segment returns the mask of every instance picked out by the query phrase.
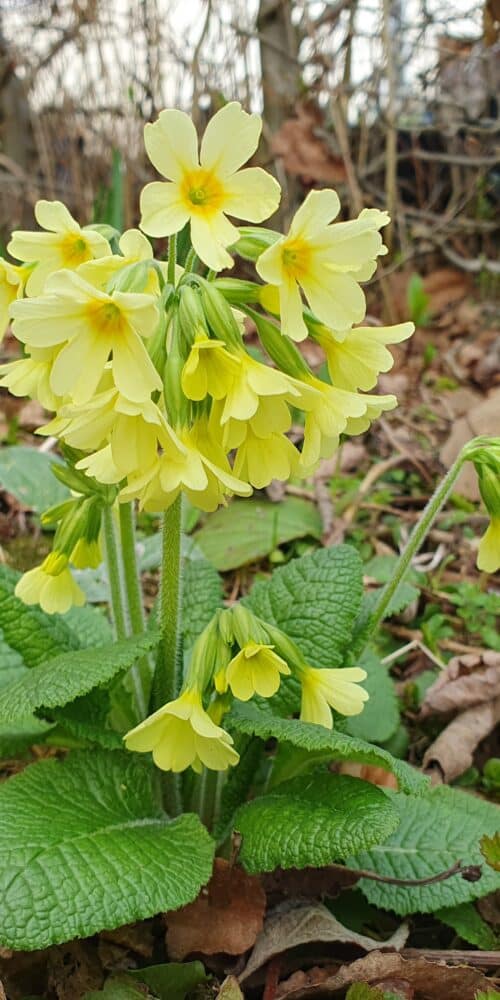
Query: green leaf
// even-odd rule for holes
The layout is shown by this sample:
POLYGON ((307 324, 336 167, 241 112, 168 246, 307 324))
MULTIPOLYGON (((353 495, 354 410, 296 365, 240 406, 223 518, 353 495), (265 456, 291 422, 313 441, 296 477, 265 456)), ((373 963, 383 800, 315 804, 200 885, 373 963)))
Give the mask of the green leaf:
POLYGON ((402 792, 417 794, 427 787, 428 779, 403 761, 398 760, 384 750, 337 730, 330 731, 321 726, 283 718, 273 715, 270 711, 251 702, 245 703, 235 702, 230 712, 225 718, 224 727, 249 735, 255 735, 266 741, 272 737, 313 753, 323 752, 332 759, 346 760, 379 766, 395 774, 402 792))
POLYGON ((481 949, 493 951, 499 948, 499 939, 492 929, 482 918, 473 903, 469 902, 452 907, 443 908, 437 911, 435 915, 444 923, 453 928, 461 938, 481 949))
POLYGON ((321 867, 345 858, 363 845, 365 848, 386 839, 399 823, 398 815, 383 791, 374 785, 348 776, 334 774, 322 769, 310 774, 282 783, 271 792, 239 808, 234 820, 235 827, 242 836, 242 841, 239 859, 247 871, 253 874, 283 868, 321 867))
POLYGON ((258 499, 240 501, 234 499, 227 508, 222 508, 207 517, 204 525, 194 536, 205 556, 219 571, 231 570, 265 557, 283 543, 306 536, 320 539, 322 531, 321 518, 315 505, 307 500, 293 497, 288 497, 279 503, 258 499))
POLYGON ((160 1000, 184 1000, 187 993, 192 991, 196 986, 207 981, 207 977, 203 965, 198 961, 183 963, 171 963, 154 966, 128 972, 129 976, 151 988, 158 996, 160 1000))
POLYGON ((72 632, 77 638, 82 648, 95 647, 105 645, 113 641, 113 631, 111 625, 103 611, 90 605, 85 605, 81 607, 72 607, 64 617, 72 632))
POLYGON ((216 611, 222 604, 223 591, 222 586, 222 581, 217 571, 207 560, 186 560, 183 576, 183 584, 182 625, 184 646, 185 650, 190 649, 198 636, 208 624, 216 611))
POLYGON ((57 456, 41 452, 35 448, 24 445, 16 445, 0 450, 0 487, 13 495, 26 506, 39 513, 51 506, 63 502, 71 496, 67 486, 63 485, 54 475, 51 468, 52 464, 65 465, 57 456))
POLYGON ((58 728, 52 731, 50 737, 51 745, 72 746, 74 740, 86 744, 90 743, 108 749, 118 749, 123 748, 122 736, 114 729, 110 728, 108 722, 111 710, 110 694, 108 690, 95 688, 87 694, 76 699, 62 708, 54 708, 47 714, 58 723, 58 728), (72 737, 70 741, 66 740, 68 735, 72 737))
POLYGON ((387 668, 373 651, 367 650, 358 662, 367 671, 367 678, 362 685, 370 696, 361 714, 347 719, 345 730, 349 734, 371 742, 383 743, 394 735, 399 725, 400 717, 398 703, 394 685, 387 668))
POLYGON ((244 602, 260 617, 280 628, 295 641, 311 665, 317 667, 333 667, 342 665, 346 649, 349 645, 362 598, 362 564, 357 550, 347 544, 323 549, 294 560, 274 572, 269 580, 256 582, 244 602))
POLYGON ((379 989, 363 983, 356 983, 351 985, 346 995, 345 1000, 383 1000, 386 995, 379 989))
POLYGON ((11 685, 0 690, 0 721, 9 722, 24 718, 36 710, 63 706, 95 688, 106 685, 120 672, 129 669, 138 658, 158 643, 157 633, 150 632, 95 649, 79 650, 61 654, 32 669, 11 685))
POLYGON ((481 879, 471 883, 457 875, 430 885, 407 888, 361 880, 360 887, 370 902, 385 909, 390 909, 401 915, 416 912, 431 912, 478 898, 500 888, 500 875, 485 865, 480 850, 480 840, 484 832, 494 834, 498 829, 498 807, 467 793, 443 785, 432 789, 419 798, 409 798, 393 793, 390 798, 400 813, 401 823, 386 843, 348 859, 352 866, 371 869, 383 875, 400 878, 424 878, 446 871, 459 860, 465 865, 482 865, 481 879))
POLYGON ((53 725, 34 716, 19 720, 14 724, 8 724, 0 725, 0 759, 17 758, 25 753, 34 744, 44 743, 47 733, 53 729, 53 725))
POLYGON ((14 588, 20 575, 6 566, 0 566, 0 624, 5 642, 22 656, 24 664, 28 667, 34 667, 51 657, 66 651, 77 649, 81 643, 60 615, 47 616, 38 606, 28 606, 14 596, 14 588))
POLYGON ((0 627, 0 687, 2 687, 23 675, 27 669, 19 652, 13 649, 4 641, 3 635, 3 631, 0 627))
POLYGON ((150 1000, 151 994, 146 994, 140 987, 130 980, 128 976, 113 976, 107 981, 102 990, 88 992, 83 995, 82 1000, 150 1000))
POLYGON ((500 834, 497 830, 492 837, 486 835, 482 837, 480 845, 482 855, 490 866, 497 871, 500 871, 500 834))
POLYGON ((139 755, 94 750, 74 752, 61 761, 52 759, 32 765, 0 786, 0 919, 3 946, 30 951, 116 927, 186 905, 193 900, 211 875, 214 843, 196 816, 188 813, 172 821, 164 813, 158 799, 155 769, 139 755))

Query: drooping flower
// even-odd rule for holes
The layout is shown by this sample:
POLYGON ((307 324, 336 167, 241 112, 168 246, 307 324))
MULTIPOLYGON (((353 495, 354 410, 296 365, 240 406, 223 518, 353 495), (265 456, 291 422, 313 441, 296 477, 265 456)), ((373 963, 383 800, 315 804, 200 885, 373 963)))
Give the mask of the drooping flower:
POLYGON ((125 397, 137 403, 148 399, 152 391, 162 389, 162 382, 151 361, 142 340, 154 333, 158 320, 158 309, 154 297, 145 294, 115 292, 108 294, 97 289, 72 271, 62 270, 52 275, 46 282, 46 294, 39 297, 17 301, 11 305, 11 314, 14 318, 16 337, 30 347, 43 348, 63 345, 54 362, 50 377, 51 388, 58 396, 71 395, 75 403, 83 403, 91 399, 102 376, 105 365, 112 353, 111 365, 116 386, 125 397))
POLYGON ((331 729, 333 725, 331 708, 346 716, 353 716, 361 713, 369 695, 359 684, 366 679, 366 671, 357 667, 337 669, 318 669, 307 666, 302 668, 300 675, 302 690, 302 696, 300 717, 302 721, 314 723, 331 729))
POLYGON ((204 133, 198 159, 198 140, 193 122, 185 113, 174 109, 163 110, 155 124, 146 124, 144 134, 146 150, 153 165, 168 181, 147 184, 141 195, 141 229, 150 236, 161 237, 177 233, 190 221, 192 246, 202 261, 216 270, 232 266, 233 261, 226 248, 238 240, 239 234, 235 226, 227 220, 227 215, 254 222, 261 222, 275 211, 279 204, 280 188, 275 179, 261 168, 240 169, 256 150, 262 125, 259 115, 246 113, 238 102, 230 102, 211 119, 204 133))
POLYGON ((375 387, 379 373, 390 371, 395 360, 386 345, 399 343, 409 338, 414 331, 414 324, 409 322, 387 327, 359 327, 343 332, 339 335, 334 331, 322 326, 314 327, 313 334, 314 338, 322 347, 326 356, 329 374, 333 385, 348 390, 369 390, 375 387))
POLYGON ((487 529, 480 542, 478 552, 477 561, 477 565, 480 570, 489 573, 496 573, 500 568, 500 517, 492 516, 487 529))
POLYGON ((82 606, 85 602, 85 595, 72 576, 68 564, 68 556, 55 551, 48 555, 42 564, 25 573, 16 584, 15 595, 27 605, 38 604, 48 614, 60 613, 65 614, 73 605, 82 606))
POLYGON ((364 209, 354 221, 330 224, 341 208, 337 194, 332 190, 311 191, 292 220, 288 235, 281 237, 259 257, 256 266, 259 275, 265 282, 278 287, 282 331, 295 341, 306 339, 308 331, 303 316, 302 289, 311 308, 321 322, 340 331, 349 329, 354 323, 362 321, 365 311, 365 296, 357 282, 368 279, 375 269, 377 256, 386 252, 378 230, 389 221, 387 214, 373 209, 364 209))
POLYGON ((238 357, 228 352, 223 341, 211 338, 199 331, 196 335, 182 372, 182 390, 188 398, 195 401, 201 401, 209 394, 215 399, 222 399, 229 393, 233 381, 241 364, 238 357))
POLYGON ((13 396, 28 396, 39 401, 46 410, 56 410, 62 399, 56 395, 51 388, 50 377, 54 361, 60 348, 33 348, 29 350, 26 357, 0 366, 0 387, 6 387, 13 396))
POLYGON ((301 395, 297 405, 304 410, 306 414, 303 445, 300 462, 304 471, 314 467, 320 458, 331 457, 338 445, 339 437, 346 429, 350 418, 362 418, 367 409, 367 403, 363 395, 335 387, 311 375, 306 377, 300 383, 296 381, 296 385, 301 387, 301 395))
MULTIPOLYGON (((122 255, 115 254, 90 261, 79 266, 78 273, 83 279, 101 290, 106 290, 108 283, 121 272, 135 264, 148 262, 153 260, 153 250, 151 244, 145 235, 139 229, 131 229, 124 232, 117 243, 122 255)), ((145 293, 155 295, 159 293, 159 282, 155 267, 149 267, 144 286, 140 290, 145 293)))
POLYGON ((200 692, 188 688, 176 699, 168 703, 126 734, 124 738, 127 749, 138 752, 152 752, 154 762, 160 769, 181 772, 190 766, 196 771, 200 772, 203 765, 213 770, 222 771, 238 763, 239 756, 232 746, 232 738, 226 731, 214 723, 203 707, 200 692))
POLYGON ((41 294, 48 276, 61 269, 75 269, 80 265, 92 259, 111 255, 111 249, 107 240, 99 233, 91 228, 81 228, 62 202, 39 200, 35 206, 35 219, 45 232, 27 231, 14 231, 7 249, 14 258, 29 263, 36 262, 36 266, 28 278, 26 289, 28 296, 37 296, 41 294))
POLYGON ((280 685, 281 677, 290 675, 291 671, 286 662, 274 652, 274 647, 270 645, 249 641, 231 661, 226 668, 226 680, 235 697, 242 701, 248 701, 254 694, 258 694, 265 698, 270 697, 278 691, 280 685))
POLYGON ((348 418, 345 429, 345 433, 351 436, 355 436, 364 433, 370 426, 372 422, 380 417, 382 413, 393 410, 397 405, 397 397, 392 394, 379 395, 375 394, 363 394, 362 398, 366 406, 365 412, 360 416, 355 416, 348 418))

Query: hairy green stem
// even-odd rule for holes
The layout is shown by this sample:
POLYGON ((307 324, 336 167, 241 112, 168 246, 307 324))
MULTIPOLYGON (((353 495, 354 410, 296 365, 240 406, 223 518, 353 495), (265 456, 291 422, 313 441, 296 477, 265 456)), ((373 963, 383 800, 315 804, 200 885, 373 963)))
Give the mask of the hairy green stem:
POLYGON ((167 279, 169 284, 175 285, 175 271, 177 256, 177 234, 172 234, 169 238, 169 251, 168 256, 167 279))
POLYGON ((389 583, 384 587, 371 616, 365 638, 365 642, 372 635, 383 619, 394 595, 413 559, 420 549, 437 515, 445 503, 448 497, 465 461, 468 456, 461 452, 454 463, 436 489, 425 508, 397 562, 393 575, 389 583))
MULTIPOLYGON (((162 534, 162 558, 159 603, 159 623, 160 639, 152 692, 152 709, 157 710, 178 696, 181 677, 181 545, 182 499, 180 494, 174 503, 164 514, 162 534)), ((177 774, 165 773, 163 780, 164 800, 167 811, 172 815, 178 815, 182 810, 182 801, 180 779, 177 774)))
POLYGON ((103 526, 104 544, 107 573, 110 591, 113 622, 117 638, 122 639, 126 637, 127 633, 125 614, 124 610, 118 551, 116 537, 113 509, 109 506, 105 506, 103 512, 103 526))
MULTIPOLYGON (((141 586, 136 553, 135 520, 133 503, 125 503, 119 505, 120 532, 121 540, 123 573, 131 630, 133 634, 139 634, 144 631, 145 625, 141 586)), ((130 677, 132 681, 137 710, 141 720, 146 716, 151 682, 151 671, 148 657, 144 656, 130 669, 130 677)))

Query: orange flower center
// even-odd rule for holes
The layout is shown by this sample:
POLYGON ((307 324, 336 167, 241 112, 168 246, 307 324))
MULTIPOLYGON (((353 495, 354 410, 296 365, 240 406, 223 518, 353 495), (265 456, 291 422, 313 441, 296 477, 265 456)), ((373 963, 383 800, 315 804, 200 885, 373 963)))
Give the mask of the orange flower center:
POLYGON ((224 190, 217 177, 213 172, 201 168, 186 173, 181 184, 181 193, 184 201, 191 214, 204 215, 210 215, 220 210, 224 200, 224 190))
POLYGON ((93 326, 99 334, 107 337, 111 337, 122 334, 127 325, 127 322, 120 309, 114 302, 95 302, 88 305, 88 316, 93 326))
POLYGON ((65 265, 71 268, 75 268, 80 264, 88 261, 92 259, 92 253, 87 242, 82 236, 69 233, 63 237, 61 249, 64 262, 65 265))
POLYGON ((305 240, 297 238, 285 242, 282 249, 282 263, 288 274, 298 280, 306 275, 310 268, 311 258, 311 247, 305 240))

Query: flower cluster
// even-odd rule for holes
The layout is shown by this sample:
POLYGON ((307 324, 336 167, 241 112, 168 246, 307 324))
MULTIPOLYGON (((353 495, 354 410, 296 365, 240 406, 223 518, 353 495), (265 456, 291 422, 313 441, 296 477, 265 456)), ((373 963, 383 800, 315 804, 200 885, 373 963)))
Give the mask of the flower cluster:
POLYGON ((332 708, 346 717, 356 715, 362 711, 369 694, 358 684, 366 678, 366 673, 362 668, 319 669, 308 666, 296 645, 279 629, 261 620, 239 603, 232 608, 218 612, 196 641, 182 690, 178 698, 169 702, 125 735, 126 748, 138 752, 152 752, 154 761, 161 769, 179 772, 190 766, 197 772, 204 766, 214 770, 224 770, 238 763, 239 758, 230 735, 220 724, 234 699, 244 702, 255 696, 270 698, 278 692, 282 678, 294 675, 301 685, 301 720, 333 728, 332 708))
MULTIPOLYGON (((411 322, 391 327, 359 326, 365 316, 365 298, 360 284, 374 273, 378 257, 386 252, 379 230, 389 221, 386 213, 367 208, 352 222, 334 222, 341 206, 334 190, 311 191, 297 212, 286 235, 254 225, 237 228, 227 216, 257 225, 274 213, 281 197, 278 182, 260 167, 242 167, 257 149, 262 120, 232 101, 208 123, 199 151, 195 128, 188 116, 178 110, 162 110, 158 120, 144 129, 148 157, 164 179, 146 185, 142 192, 140 229, 119 233, 105 225, 80 226, 61 202, 38 201, 34 212, 41 231, 13 233, 7 250, 20 265, 0 262, 0 333, 12 319, 14 336, 24 345, 24 356, 0 369, 0 383, 16 395, 31 395, 55 416, 39 433, 56 435, 78 480, 80 528, 93 508, 87 501, 92 491, 102 501, 105 488, 118 503, 136 500, 146 511, 165 511, 182 492, 199 508, 210 512, 233 495, 246 496, 272 481, 310 474, 321 458, 333 455, 341 435, 362 433, 379 414, 396 406, 395 396, 371 394, 379 375, 393 364, 387 345, 403 341, 414 331, 411 322), (324 349, 330 380, 315 376, 294 344, 309 336, 324 349), (237 254, 255 265, 256 281, 217 276, 219 271, 233 266, 237 254), (245 341, 245 316, 254 322, 264 352, 248 351, 245 341), (176 258, 176 234, 188 226, 191 246, 181 264, 176 258), (169 238, 169 263, 156 258, 148 237, 169 238), (301 410, 305 432, 301 448, 292 443, 287 433, 301 410)), ((70 580, 69 566, 92 565, 96 547, 76 551, 71 530, 57 533, 53 556, 21 581, 17 592, 26 601, 40 601, 47 611, 62 611, 82 597, 70 580)), ((95 537, 95 514, 86 534, 95 537)))

